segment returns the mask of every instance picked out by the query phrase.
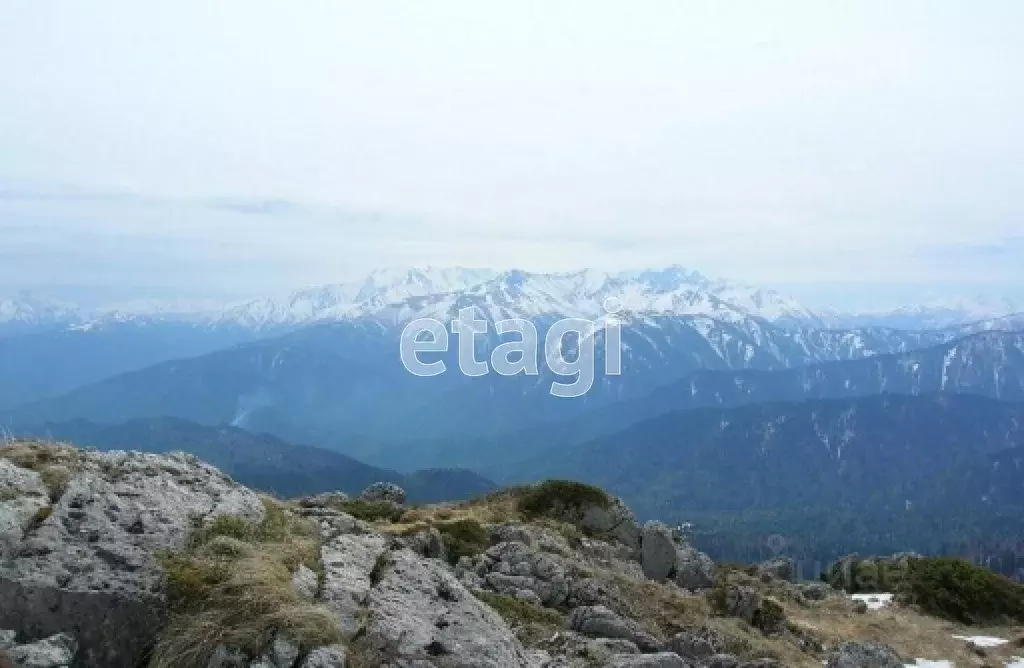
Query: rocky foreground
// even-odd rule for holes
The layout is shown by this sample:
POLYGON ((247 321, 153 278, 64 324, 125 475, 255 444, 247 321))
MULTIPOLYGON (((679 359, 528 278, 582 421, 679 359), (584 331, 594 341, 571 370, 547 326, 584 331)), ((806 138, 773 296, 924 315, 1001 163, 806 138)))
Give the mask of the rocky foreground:
MULTIPOLYGON (((287 502, 261 496, 192 456, 88 451, 46 444, 20 443, 0 450, 0 668, 103 667, 297 668, 362 667, 661 667, 756 668, 827 665, 831 668, 896 668, 923 659, 947 659, 959 665, 1004 665, 1014 650, 987 650, 954 637, 961 627, 906 607, 872 611, 825 583, 794 583, 792 563, 784 559, 747 569, 719 567, 662 523, 639 524, 628 507, 593 487, 555 482, 501 492, 473 502, 410 508, 395 485, 375 484, 354 500, 339 492, 287 502)), ((998 631, 1013 638, 1020 630, 1009 626, 998 631)))

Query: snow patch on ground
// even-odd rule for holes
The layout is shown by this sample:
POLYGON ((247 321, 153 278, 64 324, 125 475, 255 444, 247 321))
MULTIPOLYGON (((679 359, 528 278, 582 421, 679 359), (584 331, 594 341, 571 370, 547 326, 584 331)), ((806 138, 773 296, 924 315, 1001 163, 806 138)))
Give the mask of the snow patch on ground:
POLYGON ((907 668, 955 668, 953 662, 946 660, 930 660, 917 658, 915 664, 905 664, 907 668))
POLYGON ((1006 668, 1024 668, 1024 658, 1018 657, 1013 657, 1012 661, 1006 664, 1006 668))
POLYGON ((978 647, 987 648, 992 648, 1001 646, 1008 643, 1008 640, 996 637, 984 636, 967 636, 953 635, 955 639, 963 640, 972 643, 978 647))
POLYGON ((866 603, 869 610, 880 610, 887 607, 892 603, 893 593, 873 593, 871 594, 854 594, 850 597, 856 601, 862 601, 866 603))

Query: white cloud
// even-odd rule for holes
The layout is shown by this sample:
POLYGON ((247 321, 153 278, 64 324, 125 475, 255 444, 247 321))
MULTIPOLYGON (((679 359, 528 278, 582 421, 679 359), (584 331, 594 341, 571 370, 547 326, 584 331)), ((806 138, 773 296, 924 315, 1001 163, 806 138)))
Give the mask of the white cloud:
POLYGON ((326 281, 371 265, 449 263, 547 268, 683 263, 716 274, 772 283, 1023 283, 1024 250, 1010 241, 1021 233, 1024 132, 1024 49, 1017 35, 1024 7, 1010 0, 966 8, 959 2, 612 2, 482 4, 477 2, 178 2, 161 7, 120 0, 23 4, 0 9, 0 157, 0 176, 14 191, 78 188, 80 197, 0 197, 0 289, 30 282, 159 285, 235 292, 326 281), (995 261, 978 248, 1012 248, 995 261))

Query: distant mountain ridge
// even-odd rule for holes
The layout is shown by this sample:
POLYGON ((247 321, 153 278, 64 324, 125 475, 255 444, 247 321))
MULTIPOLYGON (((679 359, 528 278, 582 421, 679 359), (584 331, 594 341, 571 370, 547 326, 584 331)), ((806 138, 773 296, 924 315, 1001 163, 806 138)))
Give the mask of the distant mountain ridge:
POLYGON ((881 550, 892 545, 924 551, 938 549, 947 541, 1019 536, 1024 524, 1024 405, 965 395, 929 396, 888 395, 676 411, 665 414, 583 443, 536 456, 519 467, 517 479, 565 477, 602 485, 620 495, 642 516, 696 522, 705 547, 734 554, 764 552, 763 539, 772 534, 784 535, 794 553, 804 549, 811 559, 857 550, 881 550))
POLYGON ((732 408, 755 404, 861 398, 879 395, 902 395, 965 394, 1024 404, 1024 332, 983 332, 921 348, 785 368, 702 368, 655 388, 643 396, 624 399, 539 424, 485 435, 474 439, 423 439, 413 448, 403 444, 365 455, 371 461, 392 459, 401 448, 405 465, 414 468, 429 462, 467 466, 498 476, 508 476, 517 460, 544 453, 551 453, 668 413, 704 408, 732 408))
POLYGON ((979 297, 930 302, 884 311, 843 312, 811 309, 772 290, 709 277, 678 265, 665 268, 610 272, 589 269, 572 272, 550 273, 453 267, 397 268, 376 270, 359 279, 298 290, 280 297, 263 297, 233 304, 139 301, 88 310, 35 298, 0 299, 0 335, 6 330, 132 321, 187 323, 210 327, 237 326, 271 333, 320 322, 333 322, 368 317, 405 321, 448 308, 453 301, 471 301, 505 317, 552 315, 594 318, 604 314, 606 305, 637 315, 702 315, 730 321, 754 316, 780 324, 849 328, 883 326, 905 329, 936 329, 1001 317, 1024 310, 1011 300, 979 297))
POLYGON ((355 495, 374 482, 392 482, 403 487, 412 502, 423 503, 476 497, 495 489, 495 483, 465 469, 429 469, 406 474, 367 465, 337 452, 301 445, 290 444, 267 434, 257 434, 227 426, 205 426, 179 419, 157 418, 136 420, 116 425, 92 423, 84 420, 47 424, 28 430, 31 435, 71 442, 81 447, 93 446, 103 450, 125 449, 162 454, 174 451, 187 452, 213 464, 243 484, 287 498, 340 490, 355 495))
MULTIPOLYGON (((697 371, 759 370, 776 371, 845 360, 864 360, 944 343, 958 332, 904 332, 875 329, 844 331, 784 328, 751 318, 733 324, 699 316, 645 317, 621 325, 623 375, 604 376, 604 330, 595 332, 596 376, 592 390, 577 400, 562 400, 550 395, 551 372, 542 368, 539 376, 504 377, 493 373, 474 379, 459 374, 454 344, 444 358, 450 370, 442 376, 418 379, 405 369, 398 353, 399 329, 369 319, 304 328, 283 336, 251 342, 188 359, 169 361, 102 380, 58 397, 21 405, 13 410, 17 420, 32 423, 80 418, 112 423, 138 418, 173 416, 209 425, 228 424, 274 433, 288 440, 326 444, 357 456, 377 449, 373 442, 407 443, 414 435, 423 438, 489 434, 555 421, 591 410, 639 399, 654 405, 671 393, 658 392, 655 402, 644 397, 697 371)), ((477 352, 482 360, 502 340, 491 327, 489 336, 478 337, 477 352)), ((1012 358, 1004 378, 1016 378, 1017 358, 1012 358)), ((979 352, 979 369, 987 369, 988 352, 979 352)), ((1009 333, 1007 355, 1020 340, 1009 333)), ((537 320, 542 333, 550 321, 537 320)), ((1003 335, 988 333, 995 342, 1003 335)))

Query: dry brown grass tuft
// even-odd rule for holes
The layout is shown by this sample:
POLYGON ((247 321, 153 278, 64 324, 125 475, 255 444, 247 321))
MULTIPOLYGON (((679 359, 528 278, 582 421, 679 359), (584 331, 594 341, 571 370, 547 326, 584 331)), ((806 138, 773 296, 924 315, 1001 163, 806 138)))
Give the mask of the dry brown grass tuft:
POLYGON ((21 467, 36 471, 47 488, 51 502, 55 503, 62 497, 73 472, 81 467, 81 453, 73 447, 65 444, 32 441, 30 442, 17 442, 0 447, 0 456, 21 467))
POLYGON ((247 523, 236 518, 219 519, 195 534, 184 552, 166 555, 163 559, 173 613, 172 620, 161 636, 151 658, 150 666, 154 668, 183 668, 205 664, 216 648, 222 644, 256 657, 268 647, 277 633, 283 633, 304 650, 340 642, 342 638, 335 618, 326 608, 303 600, 291 588, 291 575, 299 563, 318 568, 319 546, 316 529, 270 498, 264 498, 267 515, 261 524, 247 523))
MULTIPOLYGON (((953 635, 970 636, 987 635, 1011 640, 1021 634, 1023 628, 1009 626, 982 628, 965 626, 923 614, 913 608, 897 607, 858 614, 850 601, 839 596, 805 606, 798 606, 787 602, 783 604, 791 621, 811 630, 831 648, 846 640, 857 640, 882 643, 892 646, 908 663, 918 658, 934 660, 946 659, 958 666, 977 665, 979 658, 963 640, 955 639, 953 635)), ((985 663, 1001 666, 1020 650, 1010 643, 999 648, 987 649, 985 663)))
POLYGON ((698 627, 707 622, 711 615, 711 609, 705 597, 686 595, 673 586, 614 574, 608 582, 618 603, 616 612, 639 621, 651 631, 666 638, 685 630, 698 627))

